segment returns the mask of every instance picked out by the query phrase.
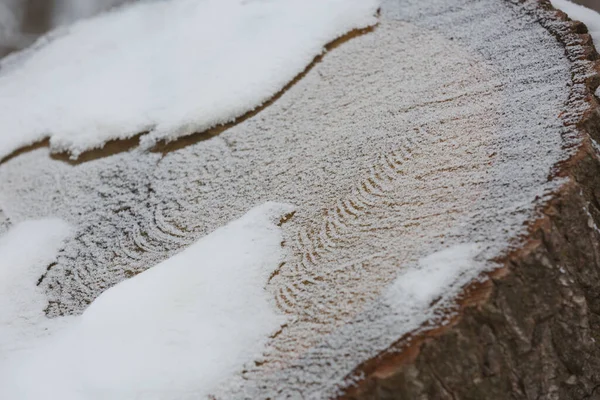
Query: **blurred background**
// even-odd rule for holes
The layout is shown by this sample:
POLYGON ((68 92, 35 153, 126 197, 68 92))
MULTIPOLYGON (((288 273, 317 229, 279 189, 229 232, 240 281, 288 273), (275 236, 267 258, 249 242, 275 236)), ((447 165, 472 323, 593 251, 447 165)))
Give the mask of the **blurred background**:
POLYGON ((79 19, 89 17, 106 10, 133 0, 0 0, 0 58, 10 52, 27 46, 40 35, 58 26, 71 23, 79 19))
POLYGON ((590 8, 600 11, 600 0, 576 0, 573 2, 581 4, 590 8))
MULTIPOLYGON (((0 0, 0 57, 18 49, 26 47, 40 35, 58 26, 71 23, 78 19, 89 17, 111 8, 133 0, 0 0)), ((600 11, 600 0, 574 0, 578 3, 600 11)))

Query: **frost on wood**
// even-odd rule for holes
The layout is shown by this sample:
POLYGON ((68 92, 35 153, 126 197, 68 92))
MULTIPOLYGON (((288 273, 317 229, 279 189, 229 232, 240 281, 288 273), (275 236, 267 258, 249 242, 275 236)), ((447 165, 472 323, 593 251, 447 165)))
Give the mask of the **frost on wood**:
POLYGON ((44 300, 43 293, 37 293, 37 301, 15 310, 11 307, 33 291, 38 278, 17 280, 10 274, 31 278, 31 266, 44 266, 40 259, 30 260, 41 244, 37 237, 49 234, 40 223, 15 228, 6 240, 0 240, 0 253, 10 265, 0 265, 0 311, 0 398, 18 400, 47 398, 69 400, 150 398, 154 399, 203 398, 248 363, 260 358, 270 335, 276 332, 287 319, 275 307, 263 287, 282 259, 280 219, 293 210, 289 205, 269 203, 255 208, 239 219, 219 229, 160 264, 107 290, 92 303, 81 316, 69 319, 59 318, 48 320, 43 316, 44 300), (43 341, 38 341, 32 351, 8 353, 11 357, 5 360, 7 345, 22 344, 23 336, 9 335, 24 319, 31 326, 29 330, 21 329, 21 334, 30 334, 54 322, 62 321, 67 327, 43 341), (16 240, 27 241, 23 234, 33 235, 30 248, 25 248, 16 240), (28 258, 28 264, 19 263, 11 254, 28 258))
POLYGON ((83 151, 101 147, 109 140, 129 138, 144 132, 150 132, 141 139, 146 147, 158 140, 170 140, 229 122, 269 100, 319 55, 327 43, 352 30, 374 25, 378 2, 374 0, 282 0, 275 1, 246 0, 174 0, 137 3, 77 24, 42 39, 36 51, 25 51, 17 68, 13 65, 0 72, 0 159, 18 149, 49 137, 52 150, 70 152, 76 157, 83 151))
POLYGON ((49 297, 48 316, 79 314, 106 289, 170 257, 204 235, 237 218, 253 206, 271 200, 297 205, 297 213, 283 226, 286 261, 272 274, 266 287, 277 306, 290 320, 271 338, 262 358, 215 391, 223 397, 326 397, 336 392, 356 366, 389 347, 395 340, 431 319, 443 322, 441 311, 465 284, 491 265, 488 261, 514 244, 542 200, 561 183, 548 178, 557 162, 566 158, 575 136, 574 123, 587 107, 572 76, 585 76, 586 62, 570 63, 561 45, 543 26, 562 27, 535 2, 484 0, 383 1, 379 25, 374 31, 354 39, 329 52, 308 74, 265 110, 218 135, 163 154, 138 150, 73 165, 52 158, 45 147, 19 155, 0 165, 0 203, 12 223, 55 214, 79 228, 40 284, 49 297), (416 301, 425 298, 390 294, 403 276, 428 278, 426 257, 449 248, 462 250, 460 270, 437 287, 423 286, 436 305, 423 313, 414 313, 416 301))
POLYGON ((10 226, 10 221, 0 207, 0 235, 6 232, 10 226))

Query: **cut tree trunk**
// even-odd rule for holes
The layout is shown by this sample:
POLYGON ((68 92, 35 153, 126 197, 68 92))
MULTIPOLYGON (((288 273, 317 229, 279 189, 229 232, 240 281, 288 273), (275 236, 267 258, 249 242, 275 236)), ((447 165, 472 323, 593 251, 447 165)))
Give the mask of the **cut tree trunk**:
MULTIPOLYGON (((545 207, 540 218, 531 225, 524 245, 500 261, 504 266, 489 274, 489 281, 470 285, 459 298, 456 312, 451 324, 414 335, 408 334, 388 350, 357 368, 356 373, 362 376, 361 382, 349 387, 340 399, 447 399, 451 400, 506 399, 600 399, 600 147, 600 110, 595 93, 600 79, 596 73, 584 78, 586 100, 591 108, 577 123, 581 144, 576 153, 556 170, 556 175, 568 180, 545 207)), ((572 22, 568 30, 556 29, 552 21, 541 17, 540 22, 562 43, 571 62, 592 61, 599 72, 598 55, 581 23, 572 22), (573 46, 575 36, 580 38, 578 46, 573 46)), ((562 21, 567 17, 558 11, 555 18, 562 21)), ((539 9, 548 9, 546 2, 540 0, 539 9)))
POLYGON ((379 26, 342 37, 271 101, 230 124, 143 152, 135 148, 142 133, 128 141, 113 142, 74 161, 51 153, 46 142, 20 150, 0 162, 1 230, 20 221, 52 216, 70 221, 76 231, 37 283, 49 299, 45 312, 49 318, 81 314, 103 291, 161 262, 255 206, 268 201, 284 201, 297 205, 297 213, 283 225, 287 258, 275 267, 264 286, 287 321, 272 335, 262 357, 235 374, 215 394, 216 398, 479 399, 600 399, 600 189, 600 122, 600 113, 594 92, 600 83, 598 56, 585 27, 553 9, 546 0, 382 0, 379 26), (436 287, 436 276, 424 273, 427 257, 464 246, 481 250, 466 269, 436 287))

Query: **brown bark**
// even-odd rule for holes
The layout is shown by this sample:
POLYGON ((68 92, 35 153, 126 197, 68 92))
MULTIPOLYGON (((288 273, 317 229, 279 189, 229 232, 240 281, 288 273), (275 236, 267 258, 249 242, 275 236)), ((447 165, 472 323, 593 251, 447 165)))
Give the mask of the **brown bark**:
MULTIPOLYGON (((453 322, 448 326, 431 330, 415 337, 409 335, 396 343, 394 347, 358 368, 354 375, 363 377, 359 384, 348 389, 342 399, 357 399, 600 399, 600 228, 600 153, 593 140, 600 141, 600 108, 594 95, 599 79, 597 75, 586 77, 586 99, 593 107, 577 124, 582 144, 574 156, 560 167, 557 173, 568 180, 543 211, 542 217, 531 225, 528 238, 521 249, 501 260, 504 266, 490 275, 488 282, 467 287, 457 305, 453 322)), ((571 32, 555 31, 549 22, 546 27, 564 46, 569 59, 574 62, 580 59, 594 60, 598 67, 598 56, 582 23, 571 23, 571 32), (569 44, 568 35, 579 34, 586 51, 578 53, 569 44)), ((542 0, 539 7, 548 8, 548 4, 542 0)), ((557 18, 564 19, 565 15, 559 12, 557 18)))

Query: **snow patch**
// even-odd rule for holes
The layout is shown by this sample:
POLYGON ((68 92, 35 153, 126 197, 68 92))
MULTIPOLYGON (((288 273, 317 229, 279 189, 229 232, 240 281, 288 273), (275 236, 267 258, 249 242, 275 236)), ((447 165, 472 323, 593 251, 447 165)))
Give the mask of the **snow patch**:
POLYGON ((61 220, 57 219, 34 220, 20 223, 11 228, 7 233, 0 237, 0 362, 15 351, 25 349, 41 336, 47 335, 53 328, 55 324, 44 316, 43 310, 47 303, 43 291, 36 286, 38 280, 52 262, 64 241, 72 232, 71 227, 61 220))
POLYGON ((57 398, 64 399, 131 399, 135 398, 170 399, 185 396, 205 397, 228 377, 240 371, 245 363, 260 359, 270 334, 274 333, 287 319, 275 311, 264 288, 269 277, 282 259, 281 232, 276 224, 283 215, 292 211, 292 206, 274 203, 268 203, 255 208, 239 219, 217 230, 168 260, 106 291, 94 301, 81 317, 76 318, 68 329, 40 344, 38 349, 12 359, 0 366, 0 398, 21 399, 57 398))
POLYGON ((388 303, 395 308, 404 310, 413 310, 409 313, 420 313, 429 309, 432 302, 444 296, 454 288, 459 288, 470 281, 473 277, 473 272, 477 273, 485 269, 486 264, 483 260, 479 262, 476 258, 484 248, 481 244, 473 243, 467 243, 452 246, 448 248, 434 253, 419 260, 417 268, 412 268, 401 274, 386 290, 386 296, 388 303))
POLYGON ((171 140, 229 122, 262 104, 278 92, 324 50, 324 45, 349 31, 375 25, 378 0, 285 0, 271 1, 249 0, 175 0, 136 3, 78 23, 56 35, 34 53, 24 57, 19 69, 12 66, 0 74, 0 158, 19 148, 48 137, 53 151, 70 151, 74 157, 86 150, 101 147, 109 140, 128 138, 143 132, 150 132, 142 138, 143 146, 150 146, 159 140, 171 140))

